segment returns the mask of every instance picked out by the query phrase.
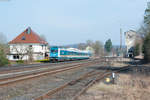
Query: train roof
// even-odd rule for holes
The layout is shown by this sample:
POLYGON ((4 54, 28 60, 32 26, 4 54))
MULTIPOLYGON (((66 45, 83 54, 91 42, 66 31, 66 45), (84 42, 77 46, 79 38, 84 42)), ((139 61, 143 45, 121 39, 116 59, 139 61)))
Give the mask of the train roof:
POLYGON ((55 46, 50 47, 53 48, 62 48, 60 49, 65 50, 77 52, 88 53, 92 53, 90 51, 84 50, 80 50, 76 48, 71 48, 63 47, 55 46))

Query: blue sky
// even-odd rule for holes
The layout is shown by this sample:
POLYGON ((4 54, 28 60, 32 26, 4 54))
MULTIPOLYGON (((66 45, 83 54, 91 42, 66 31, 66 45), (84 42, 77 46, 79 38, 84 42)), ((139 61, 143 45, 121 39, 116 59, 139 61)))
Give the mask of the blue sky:
POLYGON ((119 45, 120 38, 120 26, 124 32, 130 30, 130 29, 137 30, 142 22, 144 14, 144 11, 147 6, 147 0, 7 0, 0 0, 0 32, 4 33, 7 37, 7 40, 10 41, 18 35, 29 26, 33 29, 36 33, 45 35, 50 45, 63 45, 79 43, 84 42, 89 39, 92 40, 98 40, 104 42, 110 37, 114 45, 119 45))

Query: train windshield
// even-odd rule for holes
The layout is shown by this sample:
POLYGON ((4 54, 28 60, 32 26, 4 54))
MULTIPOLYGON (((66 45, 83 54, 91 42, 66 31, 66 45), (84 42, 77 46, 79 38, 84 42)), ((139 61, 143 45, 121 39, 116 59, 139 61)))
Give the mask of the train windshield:
POLYGON ((51 53, 57 53, 59 51, 57 50, 51 50, 51 53))

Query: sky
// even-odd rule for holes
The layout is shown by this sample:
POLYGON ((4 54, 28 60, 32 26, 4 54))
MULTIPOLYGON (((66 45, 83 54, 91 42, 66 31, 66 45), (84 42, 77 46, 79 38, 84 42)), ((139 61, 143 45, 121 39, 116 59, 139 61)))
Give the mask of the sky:
MULTIPOLYGON (((120 28, 122 28, 123 32, 130 30, 138 30, 143 20, 144 12, 147 6, 147 0, 0 0, 0 32, 7 36, 7 42, 13 39, 22 32, 29 26, 33 29, 32 30, 41 35, 41 34, 45 36, 47 41, 51 45, 66 45, 70 44, 83 43, 87 40, 94 40, 92 41, 98 40, 104 43, 107 39, 111 39, 114 45, 120 45, 120 28)), ((124 36, 123 38, 123 45, 124 43, 124 36)))

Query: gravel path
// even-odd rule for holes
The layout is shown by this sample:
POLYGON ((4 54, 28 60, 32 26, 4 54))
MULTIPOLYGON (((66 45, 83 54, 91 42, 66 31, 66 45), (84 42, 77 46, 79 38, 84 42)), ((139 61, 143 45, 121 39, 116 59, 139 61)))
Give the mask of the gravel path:
POLYGON ((12 72, 14 72, 26 70, 35 69, 43 67, 51 67, 59 65, 63 65, 67 64, 76 63, 86 62, 92 60, 91 58, 90 60, 86 60, 76 61, 71 61, 63 62, 49 63, 44 63, 34 64, 22 65, 12 66, 8 66, 0 67, 0 74, 12 72))
POLYGON ((53 89, 60 85, 65 83, 66 82, 74 79, 85 73, 88 73, 86 72, 91 71, 95 69, 96 71, 95 67, 98 67, 102 66, 103 64, 102 62, 101 64, 97 64, 97 66, 94 66, 94 69, 93 66, 76 69, 72 70, 68 72, 64 72, 59 74, 52 75, 48 75, 44 76, 34 79, 29 80, 27 81, 23 81, 16 84, 8 85, 10 86, 0 87, 0 100, 31 100, 36 97, 48 91, 49 90, 53 89))

